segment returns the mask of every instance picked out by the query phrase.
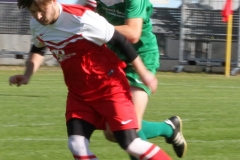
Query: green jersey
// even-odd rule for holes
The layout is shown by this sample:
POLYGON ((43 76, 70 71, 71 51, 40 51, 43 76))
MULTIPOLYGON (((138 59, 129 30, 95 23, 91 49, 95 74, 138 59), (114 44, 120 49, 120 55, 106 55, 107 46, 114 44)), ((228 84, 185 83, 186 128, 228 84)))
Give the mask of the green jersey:
MULTIPOLYGON (((127 19, 138 18, 143 18, 143 23, 141 36, 139 41, 133 45, 135 49, 138 53, 148 70, 155 74, 159 66, 159 52, 156 37, 152 32, 152 26, 150 18, 152 13, 153 8, 151 3, 147 0, 97 0, 97 12, 108 20, 108 22, 115 26, 124 25, 127 19)), ((124 68, 125 73, 128 80, 131 86, 143 89, 150 95, 150 90, 145 84, 141 82, 141 79, 136 71, 132 65, 128 64, 126 68, 124 68)), ((126 60, 126 57, 121 52, 118 47, 110 44, 107 46, 116 53, 122 60, 126 60)))
MULTIPOLYGON (((133 45, 140 55, 140 57, 142 53, 152 52, 156 51, 158 54, 158 48, 157 41, 155 36, 152 32, 152 26, 150 18, 152 13, 153 8, 151 3, 147 0, 96 0, 97 2, 97 12, 108 20, 108 22, 115 26, 122 25, 124 25, 126 19, 137 18, 142 18, 143 20, 142 33, 139 42, 133 45)), ((109 48, 116 52, 121 59, 125 60, 125 58, 120 52, 116 46, 113 46, 109 44, 108 45, 109 48)))

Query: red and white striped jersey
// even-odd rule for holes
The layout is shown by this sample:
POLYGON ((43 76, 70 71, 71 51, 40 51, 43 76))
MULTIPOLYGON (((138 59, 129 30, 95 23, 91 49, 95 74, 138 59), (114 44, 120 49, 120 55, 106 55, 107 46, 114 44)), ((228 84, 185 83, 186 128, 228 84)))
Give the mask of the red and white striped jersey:
MULTIPOLYGON (((111 39, 114 33, 114 27, 103 18, 96 13, 86 8, 79 5, 64 5, 58 3, 60 9, 60 13, 59 17, 55 23, 50 25, 42 25, 34 19, 31 20, 30 25, 33 39, 33 44, 37 47, 47 46, 60 64, 64 74, 65 83, 68 87, 69 93, 83 99, 93 99, 107 95, 112 94, 112 90, 105 89, 110 84, 120 84, 122 80, 115 77, 113 81, 107 76, 114 70, 115 75, 120 71, 119 66, 121 62, 114 52, 107 48, 105 44, 107 42, 111 39)), ((125 76, 123 76, 124 80, 125 76)))
POLYGON ((50 48, 60 49, 64 48, 71 43, 75 42, 78 40, 85 39, 94 43, 100 46, 107 42, 112 38, 114 31, 114 26, 108 23, 104 18, 82 6, 78 5, 64 5, 58 3, 60 10, 60 14, 58 20, 54 24, 50 25, 42 25, 33 18, 30 23, 30 27, 32 32, 33 42, 36 47, 40 47, 44 45, 43 44, 50 48))

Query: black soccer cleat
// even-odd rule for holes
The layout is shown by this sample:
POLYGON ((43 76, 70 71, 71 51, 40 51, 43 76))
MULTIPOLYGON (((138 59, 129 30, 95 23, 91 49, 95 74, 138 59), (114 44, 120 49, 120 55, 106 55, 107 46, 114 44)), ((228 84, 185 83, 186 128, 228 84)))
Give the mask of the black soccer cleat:
POLYGON ((170 138, 165 138, 167 143, 172 144, 173 146, 173 148, 178 157, 181 158, 183 157, 187 150, 187 143, 182 133, 182 121, 179 116, 174 116, 172 117, 171 117, 165 121, 168 124, 173 128, 174 132, 172 137, 170 138))

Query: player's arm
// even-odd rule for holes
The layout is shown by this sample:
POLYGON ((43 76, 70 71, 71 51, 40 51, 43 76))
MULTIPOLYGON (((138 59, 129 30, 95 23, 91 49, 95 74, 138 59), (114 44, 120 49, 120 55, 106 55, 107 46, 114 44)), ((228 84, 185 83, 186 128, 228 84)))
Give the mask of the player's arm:
POLYGON ((27 59, 26 65, 26 69, 24 73, 24 76, 27 76, 29 78, 38 70, 44 59, 44 55, 46 51, 46 47, 45 46, 41 47, 37 47, 34 45, 32 45, 31 52, 30 50, 28 61, 27 59))
POLYGON ((14 85, 21 86, 23 84, 28 84, 29 81, 32 75, 38 70, 44 59, 44 55, 46 48, 47 47, 41 47, 39 48, 33 45, 29 54, 29 57, 27 61, 26 62, 25 72, 22 74, 11 76, 9 79, 9 83, 10 85, 14 85))
POLYGON ((89 12, 85 12, 86 16, 88 19, 87 23, 81 28, 82 36, 84 38, 100 46, 106 43, 111 43, 116 46, 119 47, 126 56, 128 59, 128 61, 132 63, 142 80, 152 91, 153 92, 156 90, 157 86, 157 80, 155 76, 149 71, 147 69, 139 57, 138 54, 133 47, 131 43, 127 40, 125 36, 124 36, 114 29, 114 26, 113 26, 106 21, 106 19, 91 11, 87 11, 89 12))
POLYGON ((117 31, 115 30, 113 35, 109 42, 119 47, 126 56, 127 57, 129 62, 131 62, 133 66, 138 73, 141 78, 146 85, 150 88, 152 92, 156 92, 155 91, 157 87, 157 80, 155 76, 147 69, 136 51, 133 47, 131 43, 126 39, 126 37, 121 34, 117 31))
MULTIPOLYGON (((141 18, 130 18, 125 20, 125 24, 124 25, 116 26, 115 25, 115 29, 125 36, 131 43, 137 43, 139 40, 141 35, 142 29, 143 19, 141 18)), ((84 6, 91 8, 93 11, 97 6, 97 2, 94 0, 86 0, 86 5, 84 6)))
POLYGON ((133 42, 133 44, 138 42, 140 38, 142 30, 142 26, 143 20, 142 18, 133 18, 131 19, 127 19, 125 23, 125 25, 115 26, 115 29, 125 36, 132 44, 133 42))

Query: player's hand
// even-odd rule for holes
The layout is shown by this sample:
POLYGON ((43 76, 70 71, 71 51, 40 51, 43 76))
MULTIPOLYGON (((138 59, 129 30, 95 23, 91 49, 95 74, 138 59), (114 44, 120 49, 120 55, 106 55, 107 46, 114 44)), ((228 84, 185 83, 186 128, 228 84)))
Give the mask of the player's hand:
POLYGON ((158 85, 158 81, 155 75, 154 75, 150 72, 148 71, 142 78, 141 76, 143 83, 147 86, 148 86, 152 93, 154 93, 156 90, 158 85))
POLYGON ((29 77, 24 75, 13 75, 15 76, 11 76, 9 79, 9 84, 11 85, 15 85, 19 87, 20 86, 23 84, 26 84, 24 85, 28 84, 29 80, 29 77))

